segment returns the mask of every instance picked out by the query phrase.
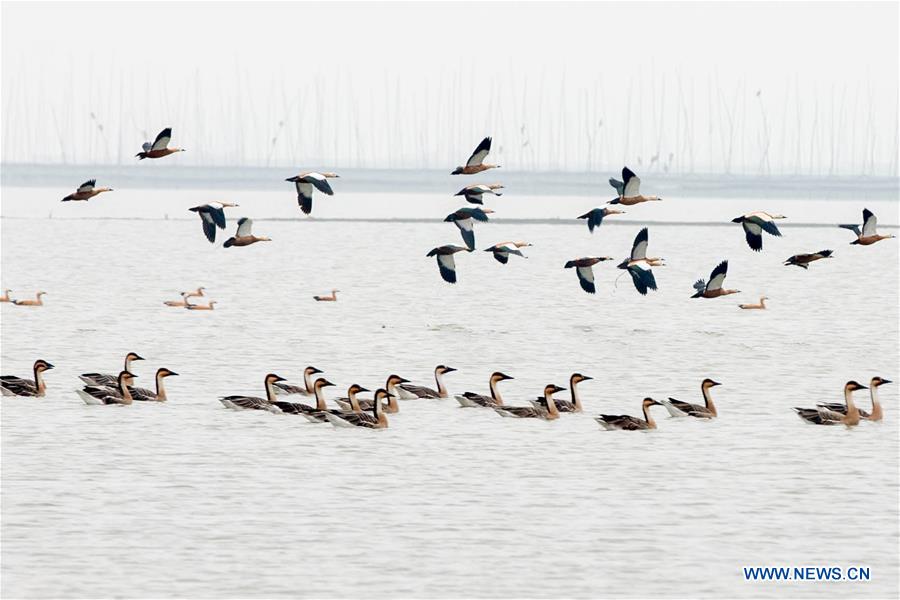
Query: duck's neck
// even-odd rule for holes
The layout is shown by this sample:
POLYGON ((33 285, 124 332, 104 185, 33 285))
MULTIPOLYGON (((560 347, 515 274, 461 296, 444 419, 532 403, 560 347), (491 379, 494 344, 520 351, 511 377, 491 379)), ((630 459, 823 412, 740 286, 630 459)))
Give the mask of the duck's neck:
POLYGON ((880 421, 883 417, 883 411, 879 399, 878 401, 877 392, 878 386, 872 385, 870 387, 870 395, 872 404, 872 408, 869 420, 874 421, 880 421))
POLYGON ((385 414, 382 409, 382 400, 376 396, 374 407, 374 414, 378 422, 380 427, 387 427, 388 425, 387 418, 385 414))
POLYGON ((846 422, 849 424, 855 424, 854 421, 858 424, 859 418, 859 413, 858 408, 852 398, 852 390, 848 389, 845 389, 844 393, 847 410, 846 415, 846 422))
POLYGON ((547 407, 547 411, 550 418, 554 418, 558 417, 559 413, 558 409, 551 393, 545 392, 545 400, 547 407))
POLYGON ((268 402, 273 403, 275 402, 275 396, 276 396, 273 383, 268 380, 267 379, 265 383, 266 397, 268 402))
POLYGON ((43 396, 45 392, 45 384, 42 375, 42 371, 34 368, 33 372, 36 389, 37 396, 43 396))
POLYGON ((489 384, 492 399, 494 400, 497 405, 502 406, 503 402, 501 397, 496 386, 498 382, 492 379, 489 384))
POLYGON ((435 371, 435 379, 437 386, 438 390, 437 390, 440 398, 448 398, 448 393, 443 381, 443 373, 435 371))
POLYGON ((131 372, 131 364, 132 360, 130 356, 126 356, 124 363, 124 367, 123 370, 131 372))
POLYGON ((160 374, 156 374, 156 400, 163 402, 167 400, 163 379, 165 378, 160 374))
POLYGON ((707 386, 702 386, 702 392, 705 402, 705 406, 710 412, 713 416, 717 416, 717 411, 715 406, 711 397, 710 388, 707 386))
POLYGON ((391 413, 396 413, 399 411, 399 404, 396 395, 391 395, 387 397, 387 403, 391 413))
POLYGON ((766 308, 765 303, 765 299, 761 297, 759 303, 759 305, 761 309, 765 309, 766 308))
POLYGON ((656 429, 656 424, 650 413, 650 405, 643 405, 643 411, 644 419, 648 425, 650 429, 656 429))
POLYGON ((572 402, 576 412, 582 412, 582 406, 581 402, 580 397, 577 390, 577 383, 574 381, 570 381, 570 389, 572 402))
POLYGON ((357 413, 362 412, 359 403, 357 396, 355 392, 348 392, 348 397, 351 408, 352 411, 357 413))
POLYGON ((327 406, 324 397, 323 386, 316 386, 315 390, 316 404, 316 409, 319 411, 323 411, 327 410, 327 406))
POLYGON ((314 390, 312 378, 312 373, 308 371, 304 371, 304 382, 306 390, 308 394, 313 394, 314 390))
POLYGON ((122 404, 131 404, 133 400, 129 387, 124 377, 120 377, 119 384, 119 389, 122 395, 122 404))

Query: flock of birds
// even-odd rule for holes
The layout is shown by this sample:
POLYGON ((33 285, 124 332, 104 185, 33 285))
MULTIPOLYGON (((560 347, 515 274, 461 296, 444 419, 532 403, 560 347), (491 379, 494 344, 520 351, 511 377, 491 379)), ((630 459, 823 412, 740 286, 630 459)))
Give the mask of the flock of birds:
MULTIPOLYGON (((346 396, 334 399, 339 408, 329 408, 324 389, 336 385, 319 375, 324 372, 313 366, 304 368, 302 385, 293 385, 277 374, 269 373, 264 378, 265 397, 242 395, 224 396, 218 399, 227 408, 237 410, 260 410, 280 414, 299 415, 314 423, 330 423, 336 427, 388 428, 387 414, 399 413, 399 400, 444 399, 451 397, 443 377, 457 369, 442 364, 434 368, 435 388, 415 384, 395 374, 388 375, 383 387, 377 388, 372 399, 359 398, 359 394, 372 391, 356 383, 349 386, 346 396), (313 398, 314 404, 291 401, 280 397, 297 395, 313 398)), ((467 392, 453 396, 462 408, 490 408, 502 417, 554 421, 563 413, 582 413, 584 409, 577 385, 594 378, 574 372, 569 379, 569 400, 553 397, 567 388, 554 384, 546 384, 541 395, 529 401, 529 405, 506 405, 498 388, 500 383, 514 378, 501 372, 493 372, 488 381, 489 393, 467 392)), ((85 385, 75 393, 88 405, 131 405, 134 401, 167 402, 164 379, 179 374, 163 366, 155 372, 155 389, 135 387, 132 362, 145 360, 133 351, 125 356, 123 368, 118 374, 91 372, 78 376, 85 385)), ((822 403, 813 408, 793 408, 802 420, 810 424, 857 426, 862 420, 879 421, 883 419, 883 411, 877 395, 878 387, 892 382, 882 377, 873 377, 868 387, 851 380, 844 385, 844 403, 822 403), (852 392, 869 388, 872 406, 870 411, 860 410, 854 402, 852 392)), ((718 412, 711 395, 711 389, 722 384, 706 377, 701 383, 702 405, 671 398, 656 400, 647 396, 641 401, 642 418, 629 415, 601 414, 594 418, 604 430, 649 430, 658 427, 649 410, 654 406, 664 406, 672 417, 717 418, 718 412)), ((42 374, 55 366, 40 358, 33 365, 33 380, 10 375, 0 377, 0 392, 5 396, 43 397, 47 389, 42 374)))
MULTIPOLYGON (((414 385, 398 375, 389 375, 384 387, 376 389, 372 400, 359 399, 357 395, 369 391, 355 383, 348 388, 347 396, 336 399, 339 409, 328 408, 323 389, 335 385, 323 378, 312 379, 323 372, 311 366, 304 371, 304 386, 289 385, 283 377, 269 373, 264 380, 266 398, 236 395, 221 397, 222 404, 231 409, 258 410, 299 415, 315 422, 351 427, 384 428, 388 426, 386 414, 399 412, 398 399, 449 398, 442 376, 456 370, 440 364, 434 372, 437 389, 414 385), (315 405, 278 399, 286 394, 315 397, 315 405)), ((454 396, 462 407, 488 407, 504 417, 554 420, 562 413, 583 411, 576 385, 592 378, 575 372, 569 380, 570 400, 560 400, 553 396, 566 388, 550 383, 529 406, 506 406, 497 388, 499 382, 513 378, 497 371, 489 379, 490 396, 471 392, 454 396)), ((469 184, 455 194, 472 204, 447 215, 444 221, 453 223, 460 232, 464 246, 449 244, 433 248, 426 256, 435 257, 442 279, 452 284, 458 280, 454 254, 475 251, 475 222, 487 222, 494 211, 484 207, 484 195, 502 196, 503 184, 469 184)), ((131 362, 144 359, 129 352, 122 371, 116 374, 88 373, 80 375, 85 387, 76 391, 87 404, 128 405, 135 401, 167 401, 164 379, 178 374, 166 368, 157 369, 154 390, 135 387, 131 362)), ((704 404, 693 404, 671 398, 659 401, 648 397, 642 400, 643 418, 626 415, 601 415, 595 418, 605 429, 639 430, 656 428, 649 407, 664 405, 671 415, 710 419, 718 416, 709 391, 720 383, 706 378, 701 385, 704 404)), ((855 426, 862 420, 881 420, 883 413, 876 394, 878 387, 891 382, 877 376, 870 381, 872 412, 860 411, 853 402, 852 392, 868 388, 852 380, 844 386, 844 404, 829 403, 795 410, 806 423, 855 426)), ((625 213, 612 206, 633 206, 662 199, 640 194, 641 179, 626 166, 620 180, 612 178, 608 181, 617 194, 606 206, 595 208, 577 218, 585 220, 591 235, 600 227, 606 217, 625 213)), ((666 266, 663 258, 648 256, 649 232, 645 226, 636 235, 629 255, 616 266, 630 274, 635 289, 643 296, 658 288, 652 268, 666 266)), ((755 210, 732 220, 742 225, 748 247, 759 253, 763 247, 763 234, 782 236, 775 222, 785 216, 755 210)), ((303 213, 311 215, 314 192, 334 195, 328 180, 340 177, 332 172, 303 172, 286 180, 295 184, 298 203, 303 213)), ((0 376, 0 389, 5 396, 42 397, 46 392, 42 374, 54 366, 40 359, 33 365, 33 380, 12 376, 0 376)), ((188 209, 199 215, 206 240, 214 244, 218 229, 227 229, 225 209, 239 207, 236 203, 212 202, 188 209)), ((728 260, 722 260, 707 278, 695 281, 693 298, 716 298, 740 292, 723 287, 728 270, 728 260)), ((584 256, 567 261, 563 267, 575 269, 581 288, 588 293, 596 293, 593 266, 613 258, 604 256, 584 256)), ((895 236, 877 234, 877 216, 864 208, 862 225, 839 225, 857 235, 852 244, 866 246, 895 236)), ((475 175, 500 166, 484 162, 490 153, 492 138, 484 138, 464 165, 456 167, 451 175, 475 175)), ((136 155, 139 159, 160 159, 186 150, 169 147, 172 129, 166 128, 136 155)), ((271 238, 252 234, 252 220, 240 217, 235 234, 224 242, 224 248, 245 247, 271 238)), ((524 241, 506 241, 486 248, 500 264, 507 264, 510 255, 525 257, 521 249, 532 245, 524 241)), ((192 292, 182 292, 180 300, 165 301, 164 305, 192 310, 213 310, 216 303, 196 304, 189 299, 205 296, 205 288, 201 287, 192 292)), ((96 179, 90 179, 61 201, 86 201, 113 189, 96 186, 96 179)), ((807 269, 812 262, 833 256, 831 249, 791 256, 783 263, 807 269)), ((0 300, 21 306, 42 306, 43 290, 33 300, 11 299, 6 289, 0 300)), ((765 295, 758 304, 740 304, 741 309, 765 309, 765 295)), ((337 289, 329 295, 315 296, 316 301, 337 301, 337 289)))

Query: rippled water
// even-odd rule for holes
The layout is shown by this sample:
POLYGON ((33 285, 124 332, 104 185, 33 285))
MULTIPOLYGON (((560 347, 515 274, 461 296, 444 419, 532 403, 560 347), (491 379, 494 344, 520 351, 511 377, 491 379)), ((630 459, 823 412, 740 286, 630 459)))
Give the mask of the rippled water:
MULTIPOLYGON (((881 375, 898 381, 898 239, 863 248, 848 245, 852 235, 836 228, 793 227, 789 224, 856 221, 864 204, 896 226, 897 202, 677 200, 633 208, 592 236, 579 224, 478 224, 478 248, 509 239, 529 240, 528 258, 501 266, 483 252, 458 256, 459 285, 444 285, 426 252, 435 245, 460 242, 452 224, 257 220, 255 231, 275 241, 230 251, 206 244, 195 219, 177 220, 195 202, 217 198, 241 202, 231 216, 298 216, 290 192, 125 190, 86 206, 60 206, 58 190, 3 188, 2 287, 49 292, 42 309, 2 305, 2 373, 27 375, 35 357, 53 362, 46 399, 2 399, 2 593, 7 597, 570 596, 896 596, 898 589, 898 386, 882 387, 886 421, 847 429, 806 426, 789 408, 840 399, 843 381, 881 375), (548 382, 563 384, 574 370, 597 378, 580 386, 587 411, 548 423, 502 419, 491 411, 459 408, 454 400, 404 402, 386 431, 337 430, 294 417, 223 409, 218 395, 261 392, 267 371, 299 381, 303 366, 313 363, 343 390, 354 381, 374 390, 391 371, 427 385, 438 362, 460 369, 446 378, 451 392, 486 391, 489 372, 499 369, 517 378, 502 387, 507 404, 523 404, 548 382), (656 270, 660 291, 642 299, 610 262, 596 267, 598 294, 584 294, 564 261, 587 253, 625 258, 641 221, 725 221, 754 208, 776 210, 789 216, 782 239, 766 238, 762 255, 747 250, 739 226, 650 225, 650 254, 665 256, 669 266, 656 270), (150 388, 154 369, 164 365, 182 374, 168 380, 169 403, 126 407, 85 406, 74 393, 81 371, 117 371, 129 349, 148 358, 134 367, 150 388), (713 391, 721 417, 713 422, 674 420, 655 409, 659 429, 648 433, 602 432, 591 417, 601 412, 639 414, 644 395, 700 401, 699 382, 708 375, 725 384, 713 391), (740 567, 770 565, 869 566, 873 580, 865 583, 747 583, 740 567), (731 261, 727 283, 744 293, 716 300, 690 300, 691 283, 725 257, 731 261), (212 313, 163 308, 161 302, 200 284, 219 305, 212 313), (814 263, 808 272, 780 265, 792 253, 834 248, 835 259, 814 263), (766 312, 740 312, 736 304, 770 296, 766 312), (171 220, 66 220, 132 214, 171 220), (314 303, 311 295, 341 289, 338 303, 314 303)), ((430 193, 317 197, 317 215, 327 216, 442 216, 457 207, 457 201, 430 193)), ((503 217, 574 216, 597 204, 593 198, 517 197, 511 193, 491 204, 503 217)))

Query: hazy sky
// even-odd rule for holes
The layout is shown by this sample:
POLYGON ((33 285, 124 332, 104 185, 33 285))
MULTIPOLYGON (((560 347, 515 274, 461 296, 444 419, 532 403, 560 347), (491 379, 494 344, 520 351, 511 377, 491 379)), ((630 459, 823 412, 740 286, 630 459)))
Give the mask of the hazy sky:
POLYGON ((898 3, 407 3, 2 3, 3 154, 6 161, 118 162, 130 160, 143 141, 165 126, 176 128, 173 143, 188 147, 184 163, 245 164, 294 164, 304 161, 371 166, 452 166, 464 160, 482 135, 493 134, 499 157, 511 168, 600 168, 626 161, 669 166, 674 170, 897 173, 898 3))

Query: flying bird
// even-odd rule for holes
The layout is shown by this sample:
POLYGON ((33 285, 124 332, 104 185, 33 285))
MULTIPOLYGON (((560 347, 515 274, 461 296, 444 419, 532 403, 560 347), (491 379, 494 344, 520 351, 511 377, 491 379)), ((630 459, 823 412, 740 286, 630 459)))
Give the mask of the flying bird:
POLYGON ((444 245, 433 249, 427 253, 427 257, 435 256, 441 276, 447 283, 455 284, 457 280, 454 254, 465 251, 472 252, 467 248, 454 245, 444 245))
POLYGON ((714 268, 710 275, 708 284, 703 278, 696 281, 693 287, 697 292, 690 298, 713 298, 741 292, 738 290, 726 289, 722 287, 727 273, 728 265, 728 261, 724 260, 714 268))
POLYGON ((62 202, 71 201, 86 201, 101 193, 106 192, 113 191, 113 189, 108 187, 95 187, 96 183, 96 179, 91 179, 80 185, 74 193, 68 195, 61 200, 62 202))
POLYGON ((474 204, 483 204, 483 194, 488 193, 498 196, 502 196, 502 193, 494 190, 505 188, 500 184, 474 184, 465 187, 454 195, 457 196, 464 196, 467 202, 474 204))
POLYGON ((651 267, 656 266, 664 266, 664 259, 656 257, 647 258, 646 254, 648 243, 648 229, 645 227, 636 235, 631 252, 630 258, 624 260, 616 267, 627 271, 631 276, 634 286, 641 295, 647 295, 648 290, 657 290, 657 285, 651 267))
POLYGON ((604 207, 602 208, 595 208, 588 212, 578 217, 578 219, 587 219, 587 224, 590 232, 593 233, 594 229, 599 227, 606 216, 617 214, 624 214, 624 211, 604 207))
POLYGON ((610 257, 583 257, 566 262, 565 268, 575 268, 582 289, 586 292, 594 295, 596 291, 594 280, 594 275, 592 267, 599 262, 609 260, 614 260, 610 257))
POLYGON ((324 173, 314 172, 305 172, 285 180, 295 183, 298 196, 298 203, 303 213, 309 215, 312 210, 312 206, 313 192, 314 188, 323 193, 330 196, 334 194, 333 190, 327 180, 329 178, 339 178, 340 176, 335 173, 329 172, 324 173))
POLYGON ((641 180, 627 167, 623 167, 622 174, 623 182, 613 178, 609 178, 609 184, 617 191, 618 197, 607 203, 610 204, 619 204, 629 206, 649 201, 658 201, 663 200, 656 196, 644 196, 640 194, 640 186, 641 180))
POLYGON ((226 227, 226 222, 224 208, 233 207, 238 207, 238 204, 223 202, 211 202, 207 204, 193 207, 188 210, 198 213, 201 219, 204 234, 210 243, 214 243, 216 235, 216 227, 224 230, 226 227))
POLYGON ((183 148, 167 148, 172 135, 172 128, 166 128, 160 132, 153 143, 147 142, 143 143, 143 151, 135 155, 141 160, 146 158, 155 159, 161 158, 172 154, 185 151, 183 148))
POLYGON ((532 244, 524 241, 511 241, 496 244, 484 250, 493 253, 493 257, 502 264, 507 264, 510 254, 514 254, 522 257, 527 258, 519 249, 519 248, 532 246, 532 244))
POLYGON ((774 221, 774 220, 787 218, 779 214, 773 215, 766 212, 759 211, 749 213, 733 219, 732 222, 742 224, 748 246, 754 251, 759 252, 763 248, 762 235, 763 231, 777 237, 782 235, 774 221))
POLYGON ((455 175, 463 174, 465 175, 476 174, 492 168, 499 168, 500 165, 489 164, 483 162, 491 150, 492 137, 487 137, 482 140, 468 160, 465 166, 459 166, 450 174, 455 175))
POLYGON ((839 227, 851 230, 857 235, 857 239, 850 243, 852 245, 870 245, 884 239, 890 239, 895 237, 893 234, 889 235, 879 235, 876 230, 877 224, 877 217, 867 209, 863 209, 863 222, 861 231, 859 226, 854 224, 845 224, 839 225, 839 227))
POLYGON ((832 258, 833 250, 822 250, 815 253, 794 255, 788 258, 784 263, 785 266, 795 265, 802 268, 807 269, 810 263, 820 259, 828 258, 832 258))
POLYGON ((227 248, 234 246, 240 247, 247 246, 260 241, 271 241, 270 237, 260 237, 252 235, 252 220, 246 217, 244 217, 238 220, 238 224, 235 236, 226 240, 223 246, 227 248))
POLYGON ((489 220, 487 215, 494 212, 487 208, 483 209, 476 207, 464 207, 447 216, 444 220, 446 222, 453 222, 459 229, 464 242, 470 251, 475 249, 474 222, 476 221, 486 222, 489 220))

